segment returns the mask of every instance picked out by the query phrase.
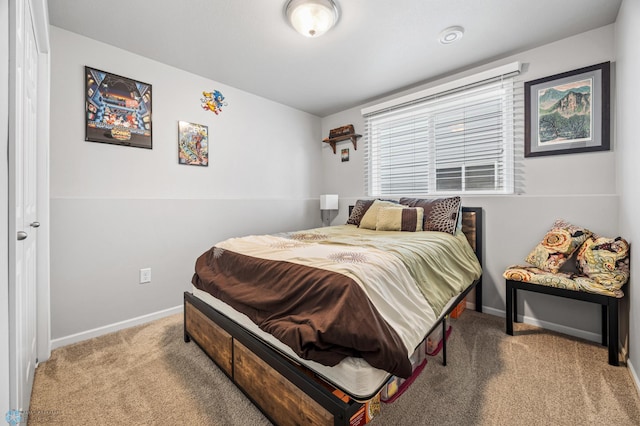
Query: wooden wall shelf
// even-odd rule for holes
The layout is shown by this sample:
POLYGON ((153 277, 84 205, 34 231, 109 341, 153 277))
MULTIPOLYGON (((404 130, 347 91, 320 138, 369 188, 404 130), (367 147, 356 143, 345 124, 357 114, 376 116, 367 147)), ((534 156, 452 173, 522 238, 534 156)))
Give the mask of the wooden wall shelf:
POLYGON ((354 150, 357 150, 357 139, 361 137, 361 134, 357 134, 353 133, 355 134, 350 134, 338 136, 333 138, 327 138, 323 139, 323 142, 328 143, 332 147, 334 155, 336 152, 336 143, 339 142, 347 140, 351 140, 353 144, 354 148, 354 150))

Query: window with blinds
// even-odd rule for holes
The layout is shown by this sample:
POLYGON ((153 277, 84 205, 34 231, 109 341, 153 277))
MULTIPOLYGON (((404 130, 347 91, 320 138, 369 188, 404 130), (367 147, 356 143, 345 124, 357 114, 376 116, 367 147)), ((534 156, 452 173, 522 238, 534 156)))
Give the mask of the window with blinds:
POLYGON ((365 180, 367 194, 371 196, 394 196, 456 194, 504 194, 513 192, 513 152, 514 138, 513 77, 502 77, 494 81, 483 83, 401 103, 384 109, 365 113, 365 180))

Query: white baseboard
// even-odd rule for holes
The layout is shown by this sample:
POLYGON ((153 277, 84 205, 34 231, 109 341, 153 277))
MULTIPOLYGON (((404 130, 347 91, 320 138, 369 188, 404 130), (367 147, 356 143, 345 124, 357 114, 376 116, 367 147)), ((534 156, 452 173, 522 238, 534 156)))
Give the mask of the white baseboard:
POLYGON ((636 389, 640 397, 640 380, 632 363, 629 358, 627 361, 627 366, 630 373, 634 382, 636 389))
POLYGON ((155 312, 127 320, 104 326, 82 332, 56 339, 51 340, 51 348, 54 349, 103 335, 138 325, 144 324, 164 317, 183 312, 183 304, 175 307, 155 312))
MULTIPOLYGON (((545 329, 569 335, 593 342, 600 343, 602 342, 602 335, 600 334, 561 325, 541 320, 531 317, 520 315, 518 315, 518 321, 545 329)), ((483 312, 499 317, 506 318, 506 312, 498 309, 483 306, 483 312)))

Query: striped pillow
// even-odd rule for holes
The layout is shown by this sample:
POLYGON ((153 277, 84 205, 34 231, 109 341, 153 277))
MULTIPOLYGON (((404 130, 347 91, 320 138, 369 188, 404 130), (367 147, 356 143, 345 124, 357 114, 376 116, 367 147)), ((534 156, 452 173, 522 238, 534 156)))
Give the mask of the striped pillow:
POLYGON ((408 231, 410 232, 422 231, 424 209, 420 207, 382 207, 378 212, 376 220, 376 231, 408 231))
POLYGON ((377 216, 378 212, 381 208, 388 207, 401 207, 399 204, 394 202, 381 200, 375 200, 368 209, 362 218, 359 226, 360 228, 376 230, 377 216))

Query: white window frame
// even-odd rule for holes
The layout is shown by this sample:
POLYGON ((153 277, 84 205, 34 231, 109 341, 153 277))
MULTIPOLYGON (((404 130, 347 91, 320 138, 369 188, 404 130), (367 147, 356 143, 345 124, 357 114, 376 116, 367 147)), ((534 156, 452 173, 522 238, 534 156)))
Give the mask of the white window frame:
POLYGON ((512 194, 514 189, 514 83, 511 77, 520 72, 520 64, 516 62, 469 77, 382 103, 362 110, 366 122, 365 139, 365 191, 370 196, 419 196, 512 194), (501 122, 497 127, 502 129, 501 154, 495 161, 491 158, 464 161, 462 157, 460 162, 448 164, 441 168, 450 168, 461 167, 461 190, 437 190, 437 168, 435 151, 437 143, 435 134, 436 130, 434 120, 438 113, 442 113, 443 105, 454 105, 469 100, 483 98, 500 99, 501 122), (375 172, 379 164, 379 148, 372 133, 376 125, 412 115, 417 108, 420 112, 422 120, 430 121, 426 125, 429 129, 427 138, 428 172, 427 189, 412 193, 402 193, 384 190, 379 178, 380 170, 375 172), (497 189, 467 190, 466 172, 468 167, 492 165, 494 169, 494 182, 503 184, 497 189), (501 82, 497 92, 489 95, 477 94, 483 87, 490 88, 496 81, 501 82), (390 112, 395 113, 393 117, 387 117, 390 112), (431 101, 439 99, 440 104, 431 101), (450 95, 450 102, 446 99, 450 95))

